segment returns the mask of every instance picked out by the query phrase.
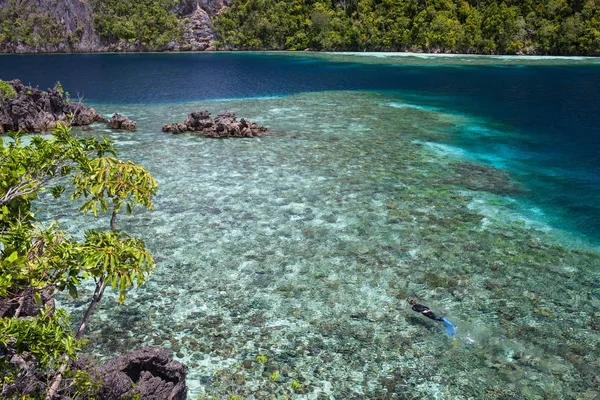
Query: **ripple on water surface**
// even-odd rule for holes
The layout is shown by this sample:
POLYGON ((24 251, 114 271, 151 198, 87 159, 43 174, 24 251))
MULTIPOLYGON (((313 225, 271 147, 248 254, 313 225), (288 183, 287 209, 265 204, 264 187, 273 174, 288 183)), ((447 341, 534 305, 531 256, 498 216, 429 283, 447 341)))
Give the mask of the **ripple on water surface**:
MULTIPOLYGON (((120 227, 144 238, 158 265, 147 285, 130 293, 125 305, 118 306, 110 295, 95 314, 89 332, 89 351, 102 358, 145 344, 165 346, 190 367, 188 381, 193 399, 198 393, 247 395, 251 389, 259 399, 261 390, 296 393, 297 398, 473 398, 592 398, 598 387, 600 335, 600 281, 597 251, 559 245, 554 227, 545 232, 517 217, 524 191, 507 173, 423 144, 440 143, 467 118, 421 107, 395 106, 408 100, 372 93, 328 92, 269 99, 120 107, 125 114, 146 116, 138 121, 138 132, 113 135, 123 156, 146 166, 161 184, 155 210, 119 218, 120 227), (226 108, 272 129, 273 134, 260 139, 214 140, 159 132, 163 123, 181 121, 189 111, 206 108, 215 113, 226 108), (440 325, 411 311, 404 298, 417 297, 458 324, 457 338, 448 337, 440 325), (249 362, 261 354, 267 357, 266 363, 249 362)), ((56 204, 65 225, 90 227, 69 214, 75 207, 56 204)), ((83 313, 83 306, 63 300, 72 311, 83 313)), ((101 111, 111 112, 110 105, 101 105, 101 111)), ((93 222, 105 226, 107 219, 93 222)))

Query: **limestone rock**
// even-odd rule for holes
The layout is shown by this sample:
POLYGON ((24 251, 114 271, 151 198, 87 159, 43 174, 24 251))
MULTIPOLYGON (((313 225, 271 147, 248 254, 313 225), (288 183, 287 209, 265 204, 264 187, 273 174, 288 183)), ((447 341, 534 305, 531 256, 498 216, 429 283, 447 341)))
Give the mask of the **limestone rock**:
POLYGON ((100 368, 100 374, 102 378, 102 388, 98 396, 105 400, 120 400, 125 396, 133 396, 138 393, 143 400, 186 400, 187 390, 185 381, 187 370, 187 366, 170 358, 167 350, 153 347, 146 347, 129 352, 110 360, 100 368))
POLYGON ((187 131, 188 129, 187 125, 178 123, 175 123, 171 124, 166 124, 162 127, 162 131, 165 132, 170 132, 174 134, 182 133, 187 131))
POLYGON ((186 131, 197 132, 207 137, 215 138, 238 137, 251 137, 262 136, 267 132, 266 128, 250 121, 244 118, 238 121, 235 114, 229 111, 220 112, 214 120, 211 119, 209 111, 196 111, 189 114, 183 124, 167 124, 163 126, 162 131, 164 132, 181 133, 186 131))
POLYGON ((189 114, 186 119, 184 123, 188 128, 188 130, 193 131, 198 131, 206 129, 212 127, 214 124, 212 120, 208 111, 196 111, 189 114))
POLYGON ((196 51, 202 51, 207 49, 215 38, 210 17, 202 8, 198 7, 188 18, 184 25, 184 42, 187 50, 196 51))
POLYGON ((108 128, 115 129, 131 131, 136 131, 136 122, 119 113, 115 113, 108 122, 107 125, 108 128))
POLYGON ((65 108, 65 112, 71 115, 71 125, 76 126, 83 126, 88 125, 95 122, 101 122, 105 123, 108 121, 103 116, 96 112, 96 110, 81 103, 68 103, 65 108))
POLYGON ((10 131, 40 132, 54 129, 59 121, 68 126, 70 117, 72 125, 86 125, 98 121, 106 120, 92 108, 80 103, 68 103, 61 93, 55 89, 49 89, 45 92, 35 88, 23 85, 19 80, 7 81, 15 90, 16 96, 12 98, 0 98, 0 133, 10 131))

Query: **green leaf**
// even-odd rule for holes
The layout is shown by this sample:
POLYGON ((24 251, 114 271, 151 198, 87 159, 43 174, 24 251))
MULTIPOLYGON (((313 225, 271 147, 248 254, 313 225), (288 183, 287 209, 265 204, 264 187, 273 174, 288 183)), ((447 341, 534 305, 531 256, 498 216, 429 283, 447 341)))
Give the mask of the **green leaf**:
POLYGON ((76 298, 78 297, 78 293, 77 288, 75 285, 71 284, 70 283, 67 287, 70 295, 72 296, 70 297, 76 298))
POLYGON ((18 252, 16 251, 15 251, 11 253, 11 254, 7 259, 8 262, 11 263, 12 263, 17 260, 18 256, 18 252))
POLYGON ((39 307, 41 307, 43 303, 42 304, 42 299, 40 293, 36 291, 35 293, 34 291, 33 297, 35 304, 39 307))

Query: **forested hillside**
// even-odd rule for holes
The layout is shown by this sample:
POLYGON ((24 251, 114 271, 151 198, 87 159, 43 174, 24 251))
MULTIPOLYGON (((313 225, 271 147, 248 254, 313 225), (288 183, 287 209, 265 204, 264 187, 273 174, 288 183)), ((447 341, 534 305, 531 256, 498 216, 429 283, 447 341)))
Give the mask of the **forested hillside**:
POLYGON ((303 50, 307 48, 317 50, 458 52, 462 53, 600 55, 600 0, 337 0, 325 1, 303 0, 159 0, 57 0, 41 2, 37 0, 0 0, 0 52, 203 50, 211 47, 236 50, 303 50))
POLYGON ((213 38, 210 16, 216 14, 227 0, 54 0, 50 1, 28 0, 0 0, 0 52, 16 53, 45 52, 139 51, 168 50, 202 50, 209 47, 209 43, 213 38))
POLYGON ((215 28, 220 46, 236 49, 283 49, 298 50, 309 48, 320 50, 388 51, 393 50, 413 50, 431 52, 449 52, 499 54, 600 54, 600 16, 598 0, 342 0, 322 1, 300 0, 234 0, 215 21, 215 28))

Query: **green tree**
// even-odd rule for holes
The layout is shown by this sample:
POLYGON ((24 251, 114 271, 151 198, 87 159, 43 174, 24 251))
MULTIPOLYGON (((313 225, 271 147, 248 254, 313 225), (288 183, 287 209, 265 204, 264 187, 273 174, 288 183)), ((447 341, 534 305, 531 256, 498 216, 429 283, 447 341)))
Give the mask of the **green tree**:
POLYGON ((100 36, 110 42, 120 41, 154 47, 160 47, 172 40, 181 40, 183 36, 182 25, 173 10, 180 3, 176 0, 91 0, 94 12, 94 21, 97 32, 100 36))
POLYGON ((522 52, 548 54, 597 54, 599 49, 598 7, 594 1, 580 0, 392 0, 347 0, 325 1, 293 0, 232 0, 231 5, 216 17, 214 24, 219 46, 236 49, 300 49, 304 47, 327 50, 392 50, 455 51, 475 53, 512 54, 522 52))
MULTIPOLYGON (((151 197, 156 194, 157 184, 146 170, 132 163, 116 159, 114 147, 106 140, 74 138, 69 129, 59 124, 50 140, 35 136, 28 145, 24 143, 20 134, 10 134, 10 139, 0 142, 0 229, 2 233, 0 251, 0 307, 4 310, 17 309, 3 317, 0 326, 0 350, 14 355, 33 358, 40 372, 55 376, 46 398, 51 399, 60 390, 62 378, 67 371, 68 360, 75 355, 89 319, 108 285, 119 292, 119 301, 124 302, 127 290, 136 284, 142 285, 155 264, 143 241, 116 230, 116 215, 124 204, 130 213, 137 205, 153 208, 151 197), (41 191, 47 190, 58 197, 67 189, 60 184, 66 179, 71 179, 73 190, 72 198, 91 197, 80 209, 84 212, 97 210, 99 203, 101 211, 111 211, 111 229, 107 231, 93 230, 87 231, 82 242, 75 240, 54 221, 47 228, 35 217, 33 202, 41 191), (41 291, 67 290, 73 297, 77 297, 77 287, 83 279, 93 279, 97 286, 76 334, 69 329, 64 312, 60 311, 53 315, 46 311, 32 322, 21 320, 19 311, 25 295, 31 292, 36 303, 41 303, 41 291), (39 336, 54 331, 54 337, 39 341, 39 336)), ((18 368, 3 368, 0 377, 7 382, 19 375, 18 368)))

